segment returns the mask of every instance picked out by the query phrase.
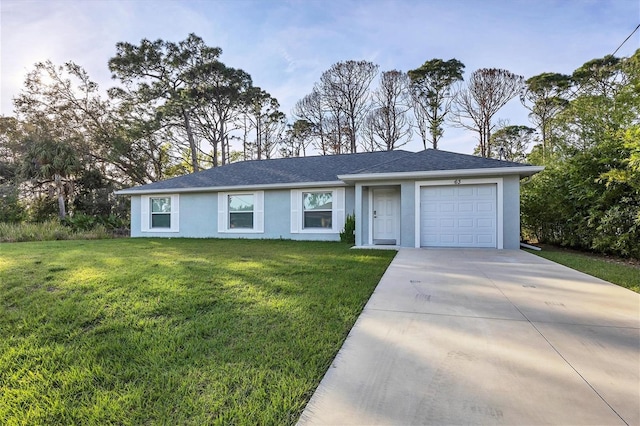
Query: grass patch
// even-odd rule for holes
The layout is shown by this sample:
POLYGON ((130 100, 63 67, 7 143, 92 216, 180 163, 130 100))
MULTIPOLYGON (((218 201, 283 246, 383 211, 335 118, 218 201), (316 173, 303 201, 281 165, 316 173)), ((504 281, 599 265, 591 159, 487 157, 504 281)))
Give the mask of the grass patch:
POLYGON ((565 250, 549 246, 545 246, 542 251, 538 251, 526 250, 531 253, 563 265, 599 278, 626 288, 638 293, 640 293, 640 268, 636 265, 613 261, 607 258, 602 258, 593 254, 587 254, 569 250, 565 250))
POLYGON ((90 230, 79 231, 63 225, 59 220, 50 220, 50 221, 39 223, 10 223, 0 222, 0 243, 7 242, 46 241, 61 240, 75 240, 98 239, 113 238, 113 234, 101 225, 97 225, 90 230))
POLYGON ((0 245, 0 416, 4 424, 294 424, 395 253, 373 250, 350 250, 346 244, 281 241, 154 239, 118 239, 91 241, 56 241, 0 245))

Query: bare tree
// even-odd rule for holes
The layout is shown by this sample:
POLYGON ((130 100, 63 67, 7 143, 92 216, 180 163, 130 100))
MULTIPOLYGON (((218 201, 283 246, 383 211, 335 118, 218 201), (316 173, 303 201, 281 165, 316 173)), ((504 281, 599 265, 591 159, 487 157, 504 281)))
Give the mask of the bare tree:
POLYGON ((497 112, 510 100, 520 93, 522 89, 524 78, 504 69, 488 69, 484 68, 473 72, 466 86, 459 91, 454 99, 452 113, 452 121, 454 125, 478 132, 480 153, 484 157, 491 157, 491 132, 493 128, 492 119, 497 112))
POLYGON ((319 90, 335 124, 334 130, 337 131, 337 140, 341 142, 343 131, 348 139, 348 151, 354 154, 357 150, 357 136, 370 108, 369 102, 370 94, 369 87, 378 71, 379 66, 367 61, 350 61, 338 62, 322 74, 320 81, 319 90))
POLYGON ((365 150, 393 150, 405 144, 410 140, 412 132, 411 120, 407 116, 407 112, 411 107, 409 92, 409 77, 401 71, 393 70, 382 73, 379 86, 373 93, 373 109, 367 117, 364 128, 365 138, 365 150))

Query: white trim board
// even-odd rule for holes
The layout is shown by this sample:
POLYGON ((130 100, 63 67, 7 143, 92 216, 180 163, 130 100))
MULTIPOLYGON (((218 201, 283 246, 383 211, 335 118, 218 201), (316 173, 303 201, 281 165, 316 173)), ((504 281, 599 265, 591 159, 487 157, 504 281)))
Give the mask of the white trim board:
POLYGON ((174 188, 138 190, 132 189, 125 189, 115 192, 116 195, 145 195, 152 194, 179 193, 214 192, 230 192, 235 191, 242 192, 247 191, 247 192, 270 189, 283 189, 306 188, 311 188, 344 187, 348 185, 341 181, 325 181, 323 182, 300 182, 292 183, 270 184, 242 185, 237 186, 201 187, 174 188))
POLYGON ((405 172, 354 174, 337 175, 343 181, 372 181, 402 179, 406 180, 440 178, 454 177, 485 176, 489 175, 494 176, 518 175, 521 177, 530 176, 545 169, 541 166, 516 166, 512 167, 485 168, 475 169, 462 169, 446 170, 405 172))

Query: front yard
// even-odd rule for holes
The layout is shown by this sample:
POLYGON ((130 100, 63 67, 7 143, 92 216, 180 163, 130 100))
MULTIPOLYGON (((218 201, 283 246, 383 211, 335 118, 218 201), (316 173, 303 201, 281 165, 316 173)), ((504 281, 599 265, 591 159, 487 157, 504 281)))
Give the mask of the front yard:
POLYGON ((0 244, 0 418, 6 424, 294 424, 395 253, 390 251, 352 251, 344 244, 277 241, 150 239, 110 240, 0 244))

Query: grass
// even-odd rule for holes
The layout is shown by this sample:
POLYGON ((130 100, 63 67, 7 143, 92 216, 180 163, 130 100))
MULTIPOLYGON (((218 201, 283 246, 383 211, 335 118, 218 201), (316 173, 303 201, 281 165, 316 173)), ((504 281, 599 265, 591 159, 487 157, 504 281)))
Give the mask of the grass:
POLYGON ((40 223, 8 223, 0 222, 0 243, 5 242, 47 241, 60 240, 75 240, 98 239, 112 238, 114 236, 104 226, 98 225, 91 230, 87 231, 75 231, 69 227, 62 225, 59 220, 56 219, 40 223))
POLYGON ((591 254, 580 253, 575 251, 565 250, 549 246, 545 246, 542 251, 528 251, 534 254, 571 268, 588 274, 631 290, 640 294, 640 267, 633 264, 628 264, 621 262, 615 262, 609 259, 591 254))
POLYGON ((0 419, 8 425, 69 424, 263 424, 294 424, 392 258, 395 252, 349 250, 345 244, 281 241, 150 239, 87 240, 0 244, 0 419))

